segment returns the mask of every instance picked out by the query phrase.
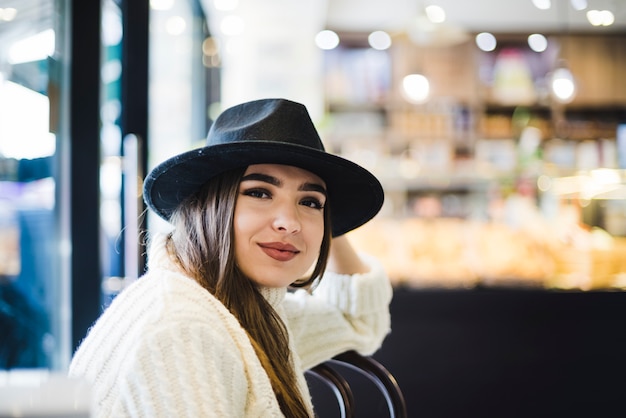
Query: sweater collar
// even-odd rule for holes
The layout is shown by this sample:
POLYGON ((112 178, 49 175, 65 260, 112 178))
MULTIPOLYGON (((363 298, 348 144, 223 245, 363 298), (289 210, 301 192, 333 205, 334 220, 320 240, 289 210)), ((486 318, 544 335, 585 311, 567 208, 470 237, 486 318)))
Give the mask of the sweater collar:
POLYGON ((273 308, 276 308, 283 300, 287 292, 287 288, 281 287, 282 288, 260 287, 259 290, 262 295, 268 302, 273 308))
MULTIPOLYGON (((162 269, 180 272, 180 268, 178 266, 171 258, 166 249, 165 242, 166 244, 167 234, 157 233, 151 237, 150 249, 148 255, 148 267, 150 270, 155 269, 162 269)), ((283 301, 288 289, 286 288, 260 287, 259 290, 262 295, 274 309, 283 301)))

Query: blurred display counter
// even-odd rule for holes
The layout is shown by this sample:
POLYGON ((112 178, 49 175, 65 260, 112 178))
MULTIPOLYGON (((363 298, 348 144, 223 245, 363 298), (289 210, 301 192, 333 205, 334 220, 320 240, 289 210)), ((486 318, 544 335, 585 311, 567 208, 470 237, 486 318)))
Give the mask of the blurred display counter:
MULTIPOLYGON (((401 286, 396 288, 391 309, 393 330, 375 357, 385 364, 396 377, 406 396, 410 416, 429 418, 438 417, 600 417, 626 416, 626 405, 622 402, 626 370, 626 335, 623 331, 626 320, 626 293, 618 291, 560 291, 529 289, 499 289, 479 287, 472 290, 417 290, 401 286)), ((366 410, 376 410, 373 405, 366 410)))
POLYGON ((395 285, 416 288, 473 288, 477 286, 493 286, 497 287, 588 290, 597 289, 621 289, 626 287, 626 238, 612 236, 598 228, 587 228, 570 223, 548 223, 540 219, 524 223, 524 227, 512 227, 504 223, 471 221, 451 218, 434 218, 426 219, 412 217, 403 219, 379 218, 351 233, 350 238, 357 248, 375 255, 381 259, 395 285))

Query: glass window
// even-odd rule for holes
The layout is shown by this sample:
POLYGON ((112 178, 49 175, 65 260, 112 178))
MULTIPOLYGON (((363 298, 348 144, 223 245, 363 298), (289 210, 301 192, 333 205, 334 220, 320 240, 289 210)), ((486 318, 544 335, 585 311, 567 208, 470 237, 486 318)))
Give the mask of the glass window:
POLYGON ((122 111, 121 92, 123 24, 120 7, 112 0, 102 0, 101 66, 100 145, 101 164, 100 169, 100 214, 101 236, 101 270, 103 279, 102 288, 102 305, 107 307, 113 297, 124 287, 123 270, 124 257, 122 235, 123 203, 123 160, 122 156, 123 142, 120 120, 122 111))
MULTIPOLYGON (((151 2, 150 24, 149 103, 149 142, 148 169, 176 154, 203 145, 207 130, 210 90, 210 77, 215 75, 215 70, 209 62, 203 58, 203 43, 207 37, 206 21, 198 0, 151 2)), ((149 225, 154 229, 164 229, 168 227, 163 220, 150 214, 149 225)), ((217 85, 214 90, 220 90, 217 85)))
POLYGON ((66 270, 67 254, 62 223, 58 222, 62 203, 58 199, 58 169, 61 164, 58 157, 59 94, 64 80, 59 70, 58 59, 63 52, 62 35, 58 23, 57 3, 53 0, 0 0, 0 336, 0 368, 63 368, 69 359, 69 276, 61 273, 66 270))

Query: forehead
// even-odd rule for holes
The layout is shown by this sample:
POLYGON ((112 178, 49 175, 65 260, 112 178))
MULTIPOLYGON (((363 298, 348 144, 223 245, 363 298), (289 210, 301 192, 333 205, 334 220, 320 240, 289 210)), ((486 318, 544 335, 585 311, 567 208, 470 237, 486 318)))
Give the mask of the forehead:
POLYGON ((269 175, 281 179, 291 179, 295 181, 320 184, 325 186, 325 182, 317 175, 309 171, 299 167, 277 164, 255 164, 247 167, 244 175, 252 173, 257 173, 269 175))

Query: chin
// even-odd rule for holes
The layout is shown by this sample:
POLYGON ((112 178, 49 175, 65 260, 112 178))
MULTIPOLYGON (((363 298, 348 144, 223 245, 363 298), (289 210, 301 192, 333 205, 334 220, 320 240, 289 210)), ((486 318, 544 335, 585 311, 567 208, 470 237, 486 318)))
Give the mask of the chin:
POLYGON ((256 283, 260 286, 278 288, 291 286, 290 285, 295 281, 307 276, 308 270, 304 270, 301 268, 285 268, 288 266, 283 266, 278 268, 274 267, 265 269, 262 276, 259 276, 258 268, 255 275, 248 275, 252 281, 256 283))

